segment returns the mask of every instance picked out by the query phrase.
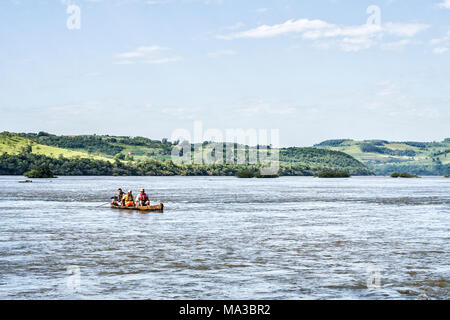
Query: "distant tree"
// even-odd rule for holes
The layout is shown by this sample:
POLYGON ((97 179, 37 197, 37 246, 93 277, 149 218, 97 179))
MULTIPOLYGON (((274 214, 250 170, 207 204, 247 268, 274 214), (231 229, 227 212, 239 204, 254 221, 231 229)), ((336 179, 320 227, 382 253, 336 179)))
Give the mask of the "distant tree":
POLYGON ((255 177, 255 173, 253 171, 249 170, 245 169, 247 170, 242 170, 237 172, 236 177, 241 178, 253 178, 255 177))
POLYGON ((338 171, 321 171, 323 172, 319 172, 318 177, 321 178, 349 178, 350 176, 350 174, 346 172, 338 171))
POLYGON ((35 169, 27 172, 24 175, 29 178, 54 178, 54 174, 53 173, 48 165, 42 165, 35 169))
POLYGON ((21 153, 23 153, 28 154, 32 152, 32 146, 29 144, 27 145, 23 147, 22 146, 21 153))

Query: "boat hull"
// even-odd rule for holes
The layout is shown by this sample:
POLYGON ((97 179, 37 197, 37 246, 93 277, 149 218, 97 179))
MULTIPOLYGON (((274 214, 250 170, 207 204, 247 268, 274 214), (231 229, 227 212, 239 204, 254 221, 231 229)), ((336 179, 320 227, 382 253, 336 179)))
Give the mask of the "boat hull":
POLYGON ((113 209, 128 210, 145 212, 149 212, 153 211, 158 212, 162 212, 164 208, 164 206, 162 203, 158 205, 153 205, 137 207, 128 207, 111 205, 112 210, 113 209))

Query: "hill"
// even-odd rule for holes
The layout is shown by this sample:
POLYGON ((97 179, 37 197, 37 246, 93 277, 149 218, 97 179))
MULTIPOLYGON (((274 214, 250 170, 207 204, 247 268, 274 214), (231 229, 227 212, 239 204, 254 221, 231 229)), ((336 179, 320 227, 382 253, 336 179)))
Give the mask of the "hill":
POLYGON ((89 153, 81 149, 79 151, 62 148, 55 146, 38 143, 37 141, 17 134, 6 132, 0 133, 0 154, 4 153, 16 155, 24 152, 52 157, 61 157, 72 158, 76 157, 93 159, 98 160, 109 160, 105 157, 89 153))
POLYGON ((393 172, 406 172, 419 175, 445 175, 450 173, 450 137, 440 142, 415 142, 411 141, 397 142, 392 142, 384 140, 374 140, 356 141, 348 139, 334 140, 327 140, 314 146, 326 150, 339 151, 350 155, 363 163, 378 175, 389 175, 393 172))
MULTIPOLYGON (((247 164, 220 164, 210 165, 194 164, 176 165, 170 160, 172 149, 176 144, 164 139, 160 141, 141 137, 83 135, 79 136, 58 136, 43 132, 37 133, 17 133, 2 132, 0 138, 0 174, 22 174, 26 171, 34 169, 42 165, 49 165, 54 173, 58 175, 202 175, 234 175, 240 170, 245 169, 256 170, 260 165, 247 164)), ((315 148, 289 148, 280 150, 280 175, 315 175, 322 171, 334 170, 347 172, 353 175, 372 175, 372 171, 352 157, 345 153, 315 148)), ((234 151, 243 150, 247 153, 258 148, 235 144, 234 151)), ((192 150, 201 145, 191 145, 192 150)))

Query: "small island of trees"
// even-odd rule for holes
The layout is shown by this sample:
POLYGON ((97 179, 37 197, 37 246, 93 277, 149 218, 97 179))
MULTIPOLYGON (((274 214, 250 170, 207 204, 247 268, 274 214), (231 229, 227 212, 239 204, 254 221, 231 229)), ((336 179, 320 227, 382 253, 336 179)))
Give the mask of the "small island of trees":
POLYGON ((279 178, 280 176, 279 174, 269 175, 262 175, 259 170, 255 171, 250 171, 252 170, 244 169, 246 170, 241 170, 236 173, 236 177, 241 178, 279 178))
POLYGON ((394 178, 419 178, 419 176, 415 174, 413 175, 406 172, 398 173, 399 172, 395 172, 391 174, 391 177, 394 178))
POLYGON ((28 178, 55 178, 54 174, 53 173, 48 165, 42 165, 35 169, 29 171, 23 174, 28 178))
POLYGON ((341 171, 323 171, 318 174, 319 179, 320 178, 348 178, 352 176, 349 173, 341 171))

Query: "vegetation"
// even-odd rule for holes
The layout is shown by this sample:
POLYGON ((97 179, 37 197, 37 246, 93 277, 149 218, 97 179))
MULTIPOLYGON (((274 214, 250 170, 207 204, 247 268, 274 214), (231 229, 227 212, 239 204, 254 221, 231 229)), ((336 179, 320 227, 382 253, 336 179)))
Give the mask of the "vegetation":
POLYGON ((315 146, 320 147, 337 147, 341 145, 345 142, 350 142, 354 140, 346 139, 336 139, 334 140, 327 140, 320 143, 315 146))
POLYGON ((443 176, 446 178, 449 178, 450 176, 448 175, 443 176))
POLYGON ((412 157, 416 156, 416 152, 413 150, 394 150, 384 147, 380 147, 373 143, 363 143, 360 147, 362 152, 372 153, 376 153, 389 155, 400 156, 405 156, 412 157))
POLYGON ((255 173, 253 171, 247 170, 241 170, 237 172, 236 177, 241 178, 253 178, 255 177, 255 173))
MULTIPOLYGON (((47 164, 56 175, 99 175, 106 176, 113 175, 117 176, 126 175, 146 175, 233 176, 241 171, 250 170, 256 177, 265 178, 274 178, 278 175, 260 177, 258 173, 262 165, 249 164, 249 154, 256 151, 260 146, 252 147, 234 144, 234 156, 236 161, 238 152, 244 152, 247 159, 244 164, 226 164, 223 160, 211 165, 201 164, 192 164, 176 165, 170 159, 172 150, 177 142, 172 143, 166 140, 156 141, 141 137, 85 136, 57 136, 42 132, 35 134, 18 134, 6 132, 0 134, 0 174, 19 175, 47 164)), ((345 153, 315 148, 280 148, 279 175, 288 176, 313 176, 322 171, 346 171, 353 175, 370 175, 374 173, 355 158, 345 153)), ((204 144, 191 145, 191 150, 197 150, 203 146, 208 153, 208 147, 204 144)), ((269 153, 274 151, 269 147, 269 153)))
POLYGON ((55 178, 54 174, 53 173, 48 165, 42 165, 37 168, 32 170, 25 173, 24 174, 26 177, 31 178, 55 178))
POLYGON ((338 146, 336 143, 332 144, 326 142, 316 145, 317 148, 343 152, 352 156, 374 171, 378 175, 387 175, 393 172, 407 172, 418 175, 435 175, 442 176, 450 173, 450 137, 441 142, 414 142, 410 141, 400 142, 391 142, 384 140, 370 140, 360 141, 344 140, 338 146))
MULTIPOLYGON (((441 142, 391 142, 384 140, 374 140, 356 141, 348 139, 327 140, 317 145, 313 148, 286 148, 280 149, 280 175, 316 175, 322 171, 345 171, 352 175, 369 175, 374 173, 380 175, 387 175, 393 172, 407 172, 418 175, 435 175, 444 176, 450 174, 450 137, 441 142)), ((68 162, 78 171, 67 174, 77 174, 81 172, 108 172, 112 170, 96 169, 105 167, 102 162, 109 162, 111 167, 116 167, 117 161, 128 168, 141 167, 147 162, 156 161, 163 164, 171 158, 171 153, 177 142, 169 142, 166 138, 159 141, 141 137, 114 136, 104 135, 57 136, 45 132, 35 133, 17 133, 2 132, 0 136, 0 152, 18 156, 24 154, 41 155, 54 159, 61 157, 72 160, 68 162), (73 158, 82 162, 78 165, 73 165, 73 158)), ((219 165, 214 166, 198 165, 186 166, 174 174, 205 175, 234 175, 239 171, 247 168, 258 170, 257 166, 241 165, 219 165)), ((249 151, 254 151, 258 148, 234 144, 235 152, 244 150, 248 158, 249 151)), ((164 165, 158 165, 157 168, 163 168, 161 173, 151 169, 150 174, 161 174, 171 170, 164 169, 164 165)), ((115 170, 117 175, 128 174, 120 166, 115 170)), ((199 148, 203 144, 191 145, 192 150, 199 148)), ((131 169, 127 171, 140 171, 131 169)))
POLYGON ((262 175, 259 170, 253 171, 255 170, 251 170, 245 169, 247 170, 241 170, 237 172, 236 177, 241 178, 270 178, 279 178, 280 176, 279 174, 267 175, 262 175))
POLYGON ((415 174, 413 174, 413 175, 406 172, 398 173, 399 172, 395 172, 391 174, 391 177, 394 178, 416 178, 420 177, 415 174))
POLYGON ((368 168, 359 161, 347 154, 342 152, 329 152, 331 151, 317 148, 288 148, 280 150, 280 160, 282 164, 291 164, 294 166, 301 163, 306 169, 316 173, 324 171, 345 171, 352 175, 369 175, 374 174, 368 168))
POLYGON ((161 141, 153 140, 142 137, 130 137, 124 136, 120 137, 91 135, 67 136, 57 136, 44 132, 40 132, 37 134, 31 133, 23 134, 17 134, 22 137, 27 138, 37 143, 44 145, 73 150, 80 150, 92 154, 100 154, 108 156, 114 156, 121 153, 125 156, 129 153, 135 153, 138 155, 144 155, 148 153, 153 156, 155 149, 157 154, 170 155, 172 148, 172 144, 165 139, 161 141))
MULTIPOLYGON (((175 175, 188 176, 233 176, 242 171, 250 171, 254 177, 256 172, 260 170, 260 165, 217 164, 211 165, 188 164, 178 165, 174 164, 171 160, 159 161, 154 159, 141 161, 121 161, 117 160, 113 162, 79 157, 69 158, 62 157, 54 158, 42 155, 24 153, 16 155, 12 155, 4 153, 0 157, 0 175, 21 175, 26 172, 42 165, 48 165, 54 174, 61 175, 69 175, 78 176, 82 175, 117 176, 171 176, 175 175)), ((320 171, 307 165, 298 163, 299 164, 280 164, 279 174, 283 176, 310 176, 317 175, 320 171)))
POLYGON ((262 175, 259 170, 255 175, 256 178, 271 179, 275 178, 279 178, 280 176, 279 174, 267 175, 262 175))
POLYGON ((419 176, 415 174, 412 174, 414 175, 405 172, 401 172, 399 177, 402 178, 418 178, 419 176))
POLYGON ((323 171, 318 174, 319 179, 320 178, 349 178, 350 176, 350 174, 346 172, 334 171, 323 171))
POLYGON ((101 155, 90 154, 82 150, 78 150, 78 151, 40 144, 33 140, 22 136, 17 134, 6 132, 2 132, 4 133, 0 133, 0 153, 16 154, 27 153, 38 154, 47 156, 52 157, 57 157, 61 156, 69 158, 75 157, 86 158, 101 160, 111 161, 113 160, 101 155))

